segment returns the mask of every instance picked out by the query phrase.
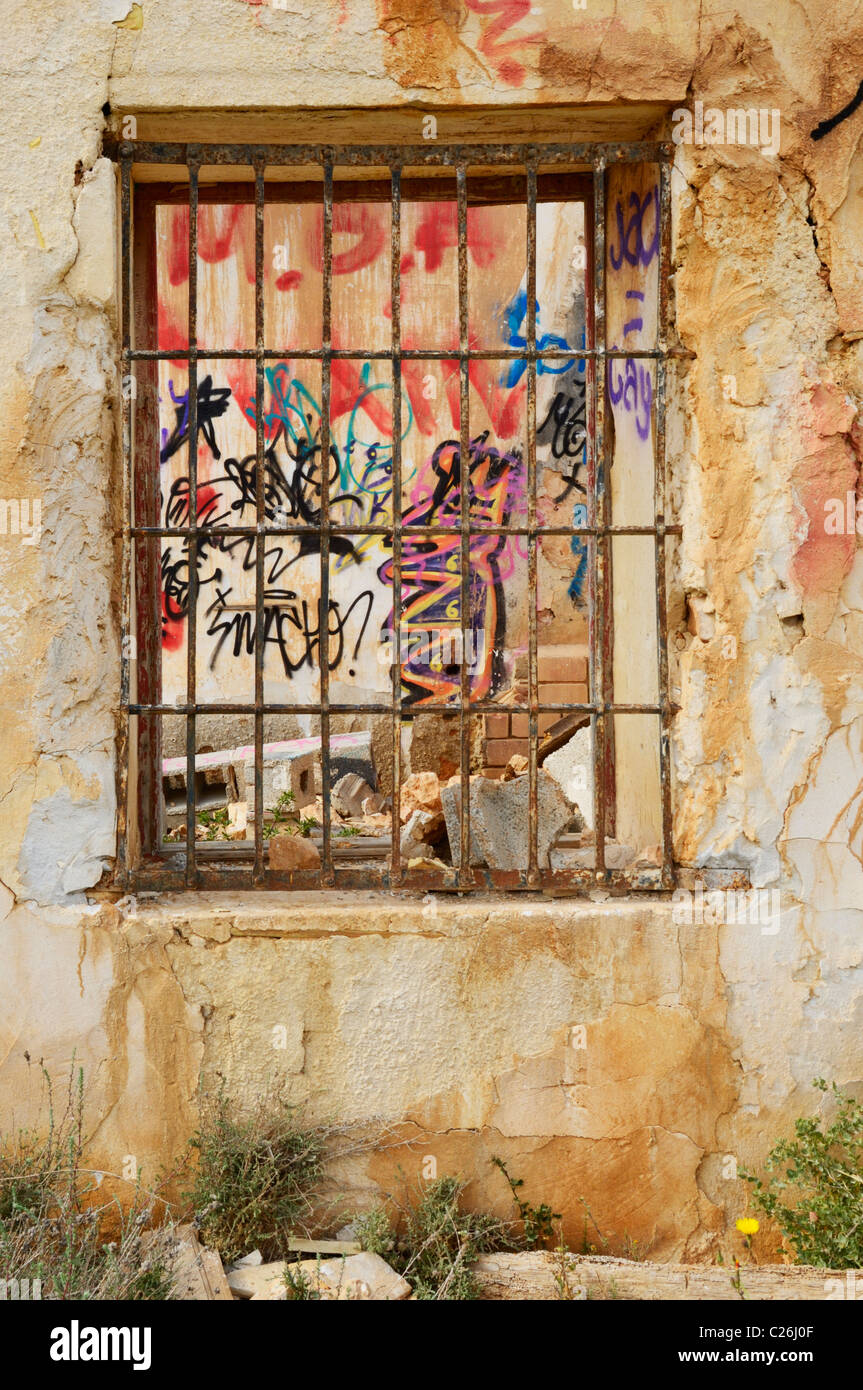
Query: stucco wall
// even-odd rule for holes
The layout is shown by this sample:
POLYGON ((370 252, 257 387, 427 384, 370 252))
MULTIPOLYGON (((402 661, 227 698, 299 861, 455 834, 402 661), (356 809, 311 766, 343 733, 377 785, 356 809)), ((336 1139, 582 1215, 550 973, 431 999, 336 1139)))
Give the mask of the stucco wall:
POLYGON ((863 28, 826 0, 779 8, 765 0, 706 16, 695 3, 656 4, 621 13, 611 0, 488 7, 471 0, 336 0, 284 9, 237 0, 150 2, 122 28, 126 3, 5 5, 2 217, 8 259, 0 293, 5 350, 0 361, 0 495, 41 501, 41 535, 0 535, 4 620, 0 629, 3 731, 0 741, 0 1092, 4 1117, 28 1107, 24 1050, 59 1067, 76 1050, 103 1086, 95 1160, 114 1171, 128 1152, 150 1165, 192 1127, 197 1079, 223 1072, 239 1090, 261 1082, 270 1058, 265 1035, 285 1017, 289 1073, 322 1111, 408 1122, 424 1130, 420 1150, 479 1175, 481 1154, 500 1150, 575 1223, 581 1194, 618 1234, 658 1235, 661 1251, 697 1253, 740 1195, 720 1178, 721 1154, 752 1161, 810 1099, 813 1075, 863 1083, 863 815, 863 569, 855 536, 826 532, 824 502, 857 489, 863 388, 863 113, 856 113, 816 144, 808 132, 852 97, 863 70, 863 28), (681 344, 670 439, 673 507, 684 528, 673 585, 677 857, 686 865, 746 865, 756 885, 781 892, 781 928, 675 926, 670 905, 416 903, 393 898, 364 910, 289 900, 219 906, 174 903, 130 912, 86 900, 114 850, 114 767, 118 686, 115 198, 113 168, 98 155, 106 114, 234 107, 412 106, 418 116, 452 107, 652 101, 692 102, 780 111, 779 156, 745 146, 679 147, 674 176, 675 298, 681 344), (568 1028, 586 1022, 596 1035, 583 1056, 567 1049, 568 1028))

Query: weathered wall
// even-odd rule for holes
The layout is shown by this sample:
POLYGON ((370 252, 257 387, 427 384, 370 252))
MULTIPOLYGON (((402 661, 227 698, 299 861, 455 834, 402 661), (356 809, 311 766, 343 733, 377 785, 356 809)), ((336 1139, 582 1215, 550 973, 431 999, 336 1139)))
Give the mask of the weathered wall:
POLYGON ((41 502, 41 536, 0 535, 3 586, 0 814, 3 1112, 27 1106, 23 1051, 59 1067, 76 1051, 104 1079, 96 1159, 112 1169, 130 1151, 151 1164, 191 1127, 197 1078, 223 1072, 238 1089, 261 1081, 270 1058, 265 1035, 283 1019, 289 1028, 288 1070, 319 1108, 410 1121, 429 1131, 419 1147, 478 1173, 480 1154, 501 1149, 576 1221, 578 1195, 588 1195, 617 1234, 658 1234, 661 1251, 697 1253, 739 1191, 721 1178, 724 1153, 752 1160, 809 1100, 808 1081, 819 1072, 853 1085, 863 1082, 860 1012, 863 995, 863 746, 863 587, 856 535, 826 531, 824 503, 858 488, 863 390, 863 112, 814 143, 808 132, 851 98, 863 73, 863 28, 826 0, 781 8, 756 0, 709 15, 694 3, 660 3, 621 14, 612 0, 489 5, 475 0, 336 0, 286 9, 234 0, 148 2, 125 23, 121 0, 34 7, 8 0, 4 15, 3 219, 8 256, 0 294, 5 349, 0 366, 0 495, 41 502), (176 903, 131 915, 85 901, 113 850, 117 675, 116 586, 117 409, 114 179, 99 151, 106 101, 120 113, 242 106, 411 106, 418 114, 453 107, 658 101, 690 106, 693 101, 780 111, 781 149, 774 159, 749 146, 679 147, 674 183, 676 321, 683 346, 670 436, 674 509, 684 528, 674 585, 676 841, 682 863, 748 865, 755 883, 781 890, 781 927, 676 927, 664 906, 377 904, 368 923, 357 910, 280 901, 220 908, 176 903), (585 1056, 566 1051, 568 1028, 588 1023, 585 1056), (648 1174, 647 1204, 632 1197, 648 1174))

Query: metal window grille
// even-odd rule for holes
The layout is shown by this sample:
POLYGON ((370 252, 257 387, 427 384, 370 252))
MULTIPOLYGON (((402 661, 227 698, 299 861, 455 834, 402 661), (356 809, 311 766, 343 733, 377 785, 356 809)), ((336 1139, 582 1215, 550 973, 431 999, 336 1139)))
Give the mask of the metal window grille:
MULTIPOLYGON (((153 414, 133 391, 123 390, 122 645, 117 882, 134 889, 368 887, 464 890, 483 887, 571 892, 602 885, 618 891, 669 888, 673 885, 666 595, 666 537, 680 529, 665 523, 665 454, 671 146, 657 144, 368 147, 206 145, 116 142, 108 149, 121 168, 122 366, 124 377, 166 358, 188 361, 188 527, 166 526, 140 489, 148 483, 136 460, 156 445, 153 414), (350 533, 384 536, 392 544, 394 658, 390 701, 360 707, 363 714, 386 715, 392 723, 392 834, 387 863, 375 866, 338 863, 331 830, 331 717, 354 707, 330 701, 329 651, 320 640, 320 702, 309 704, 269 703, 264 699, 265 539, 287 534, 266 515, 264 379, 267 362, 285 356, 285 350, 266 344, 264 328, 264 209, 271 195, 265 169, 311 165, 319 170, 312 192, 323 209, 323 298, 320 348, 290 351, 290 357, 321 362, 320 460, 323 480, 330 453, 332 365, 341 358, 390 362, 393 386, 392 523, 349 527, 350 533), (471 720, 499 709, 495 703, 471 699, 467 661, 471 527, 469 487, 461 486, 459 518, 462 650, 459 703, 461 819, 459 844, 452 846, 453 867, 443 873, 402 863, 399 845, 403 705, 400 636, 403 543, 407 533, 432 534, 434 527, 405 527, 402 517, 401 390, 403 363, 412 358, 458 360, 461 460, 470 458, 469 373, 473 359, 518 360, 526 364, 526 523, 500 529, 526 544, 529 598, 526 702, 509 708, 528 717, 528 863, 501 871, 471 864, 471 720), (162 704, 157 683, 147 669, 153 634, 133 629, 136 547, 144 562, 166 538, 180 539, 188 549, 188 612, 195 615, 198 598, 197 549, 212 532, 198 517, 198 366, 201 359, 250 359, 255 367, 254 526, 220 527, 218 533, 255 538, 254 699, 248 703, 202 703, 196 697, 196 624, 188 623, 186 697, 184 704, 162 704), (345 167, 389 172, 383 190, 391 209, 391 347, 373 352, 342 350, 332 346, 334 171, 345 167), (238 197, 254 204, 255 347, 201 347, 198 340, 198 227, 201 169, 243 166, 254 174, 238 197), (401 345, 401 212, 406 190, 434 165, 454 174, 457 206, 458 350, 409 349, 401 345), (527 298, 525 346, 484 350, 470 347, 468 319, 468 204, 472 169, 519 190, 526 220, 527 298), (606 344, 607 177, 612 166, 641 163, 658 166, 659 306, 656 346, 631 350, 606 344), (290 713, 314 714, 320 721, 323 817, 320 871, 279 871, 269 868, 263 829, 264 717, 290 713), (537 203, 543 180, 579 170, 578 194, 592 211, 588 268, 592 305, 586 310, 587 340, 578 351, 537 347, 537 203), (537 672, 537 549, 540 536, 583 537, 587 546, 590 626, 589 699, 575 706, 540 702, 537 672), (539 716, 588 715, 593 732, 595 853, 591 865, 556 870, 538 861, 539 716), (134 330, 142 299, 153 295, 147 269, 137 264, 137 233, 133 224, 138 171, 148 165, 147 179, 174 178, 182 165, 187 179, 172 192, 188 203, 188 348, 141 347, 134 330), (586 358, 586 523, 544 528, 537 519, 537 369, 543 359, 586 358), (196 719, 224 713, 254 716, 254 845, 220 863, 190 833, 197 821, 196 719), (639 714, 656 715, 661 795, 661 861, 653 868, 618 870, 605 863, 609 805, 613 797, 613 717, 639 714), (654 517, 646 526, 615 526, 609 513, 609 427, 606 374, 611 361, 635 358, 654 360, 654 517), (615 702, 612 681, 610 543, 615 535, 653 537, 654 574, 625 582, 656 582, 657 702, 641 704, 615 702), (184 716, 186 724, 186 842, 165 850, 145 828, 160 786, 146 730, 165 715, 184 716), (132 663, 137 659, 136 698, 132 698, 132 663), (129 769, 137 762, 138 795, 129 769)), ((331 515, 328 485, 320 488, 320 519, 313 529, 320 547, 320 633, 328 631, 331 541, 345 531, 331 515)), ((279 197, 290 200, 292 184, 281 183, 279 197)))

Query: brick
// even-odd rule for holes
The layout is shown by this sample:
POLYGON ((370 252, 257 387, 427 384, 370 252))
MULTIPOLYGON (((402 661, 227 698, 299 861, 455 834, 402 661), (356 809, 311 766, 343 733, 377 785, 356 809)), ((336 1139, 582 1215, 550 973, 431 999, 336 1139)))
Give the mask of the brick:
POLYGON ((586 703, 588 697, 586 685, 574 683, 545 683, 540 685, 539 696, 540 703, 563 704, 575 704, 586 703))
POLYGON ((497 780, 501 777, 504 771, 504 767, 484 767, 480 773, 481 776, 488 779, 497 780))
POLYGON ((510 734, 509 714, 490 714, 485 716, 485 728, 486 738, 491 740, 508 738, 510 734))
POLYGON ((557 722, 560 718, 564 717, 562 713, 540 713, 538 717, 538 730, 540 737, 557 722))
POLYGON ((587 652, 581 645, 541 646, 538 651, 538 678, 540 682, 569 683, 585 683, 587 676, 587 652))
POLYGON ((526 739, 529 737, 529 715, 525 713, 516 713, 511 716, 511 732, 513 738, 526 739))
POLYGON ((505 766, 513 755, 518 754, 527 755, 527 742, 523 740, 508 739, 506 740, 489 740, 486 746, 486 761, 489 766, 505 766))

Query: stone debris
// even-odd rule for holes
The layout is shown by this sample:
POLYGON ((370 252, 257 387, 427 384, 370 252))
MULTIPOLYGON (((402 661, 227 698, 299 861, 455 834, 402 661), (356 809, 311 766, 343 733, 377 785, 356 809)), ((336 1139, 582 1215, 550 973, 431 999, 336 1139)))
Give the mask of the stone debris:
MULTIPOLYGON (((173 1281, 173 1298, 183 1301, 220 1301, 232 1299, 232 1293, 218 1251, 200 1245, 195 1228, 190 1224, 177 1226, 171 1244, 170 1271, 173 1281)), ((144 1245, 153 1244, 159 1232, 145 1232, 144 1245)))
POLYGON ((320 854, 315 844, 309 839, 300 835, 284 834, 276 834, 269 839, 269 865, 271 869, 286 870, 306 870, 319 868, 321 863, 320 854))
POLYGON ((376 815, 384 809, 386 800, 380 793, 373 793, 362 802, 361 810, 364 817, 368 817, 376 815))
POLYGON ((285 1260, 270 1263, 247 1266, 238 1263, 227 1270, 227 1282, 234 1297, 240 1299, 285 1297, 284 1282, 285 1260))
POLYGON ((400 852, 402 859, 407 860, 415 858, 426 859, 435 857, 434 847, 441 839, 445 830, 445 820, 442 812, 436 812, 417 809, 412 814, 402 830, 400 838, 400 852))
POLYGON ((593 810, 594 798, 593 753, 592 733, 589 725, 584 725, 566 743, 544 759, 542 767, 560 786, 568 800, 579 809, 585 829, 594 829, 593 810))
POLYGON ((400 1301, 411 1297, 411 1286, 378 1255, 366 1251, 324 1260, 310 1259, 274 1262, 250 1267, 238 1262, 227 1271, 227 1282, 235 1299, 264 1301, 288 1301, 285 1277, 287 1269, 297 1281, 304 1280, 312 1294, 322 1301, 400 1301))
POLYGON ((344 1258, 322 1261, 320 1267, 321 1280, 339 1300, 353 1298, 386 1301, 400 1301, 409 1297, 412 1291, 409 1283, 392 1269, 382 1257, 370 1252, 365 1251, 344 1258))
POLYGON ((247 838, 248 804, 245 800, 228 803, 228 817, 227 838, 231 840, 242 840, 247 838))
POLYGON ((528 758, 521 754, 514 754, 509 760, 504 770, 500 780, 505 781, 512 780, 514 777, 523 775, 528 772, 529 764, 528 758))
POLYGON ((248 1254, 236 1260, 231 1267, 233 1269, 258 1266, 263 1263, 263 1258, 260 1250, 256 1249, 248 1254))
MULTIPOLYGON (((528 806, 529 778, 519 775, 506 782, 475 776, 470 780, 470 865, 502 870, 526 869, 528 863, 528 806)), ((538 864, 546 868, 551 846, 573 819, 573 806, 560 786, 542 767, 537 772, 538 811, 537 826, 538 864)), ((457 778, 442 790, 442 802, 448 836, 454 862, 458 862, 461 815, 461 788, 457 778)))
POLYGON ((440 780, 435 772, 419 772, 409 776, 401 786, 400 797, 400 817, 402 824, 406 823, 417 809, 442 814, 442 809, 440 780))
POLYGON ((347 818, 359 817, 363 815, 363 804, 374 795, 373 790, 364 778, 355 773, 346 773, 332 788, 331 804, 334 809, 347 818))

